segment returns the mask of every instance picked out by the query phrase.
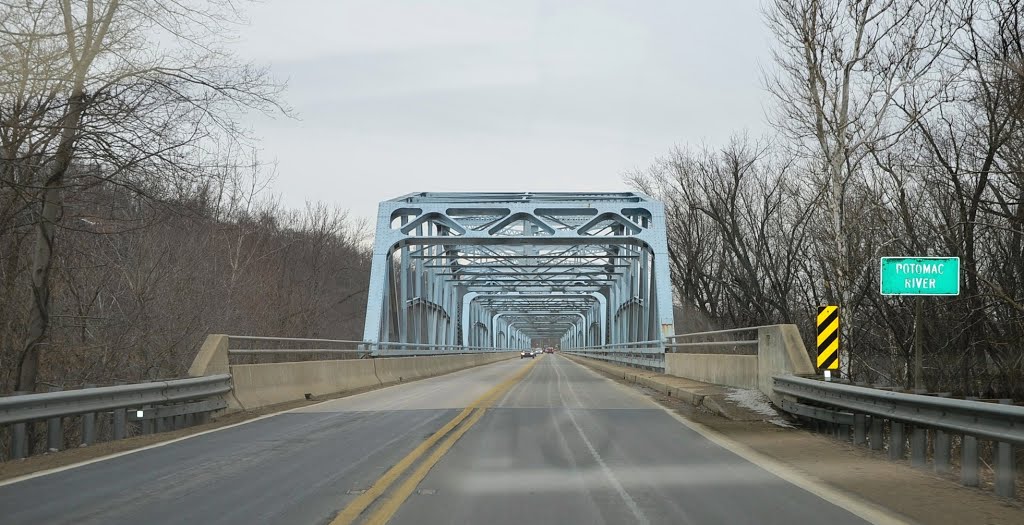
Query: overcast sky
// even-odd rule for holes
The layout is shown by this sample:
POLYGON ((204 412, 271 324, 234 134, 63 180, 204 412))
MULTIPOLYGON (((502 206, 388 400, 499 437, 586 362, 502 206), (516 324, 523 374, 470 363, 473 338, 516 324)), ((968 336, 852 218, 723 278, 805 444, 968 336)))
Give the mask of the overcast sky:
POLYGON ((270 65, 275 75, 290 82, 285 100, 298 111, 299 120, 258 118, 251 125, 262 140, 263 158, 279 163, 273 190, 288 207, 319 200, 351 209, 355 216, 376 217, 377 202, 415 191, 622 191, 622 173, 645 166, 676 144, 722 144, 734 132, 746 130, 757 136, 766 131, 760 68, 768 64, 769 35, 762 22, 759 0, 663 0, 581 1, 547 0, 264 0, 248 9, 251 26, 243 31, 238 50, 247 58, 270 65))

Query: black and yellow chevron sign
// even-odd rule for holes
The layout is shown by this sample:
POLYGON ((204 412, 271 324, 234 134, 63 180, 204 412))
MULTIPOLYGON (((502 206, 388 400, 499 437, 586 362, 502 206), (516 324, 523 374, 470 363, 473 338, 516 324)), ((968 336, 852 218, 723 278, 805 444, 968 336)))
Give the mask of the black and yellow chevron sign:
POLYGON ((817 317, 817 348, 818 352, 817 365, 818 369, 839 369, 839 306, 820 306, 817 317))

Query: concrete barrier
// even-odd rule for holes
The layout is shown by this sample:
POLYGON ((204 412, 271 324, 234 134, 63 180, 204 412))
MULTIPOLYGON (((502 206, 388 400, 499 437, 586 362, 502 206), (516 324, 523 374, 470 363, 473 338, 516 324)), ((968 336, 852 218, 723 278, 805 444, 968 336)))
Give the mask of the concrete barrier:
POLYGON ((229 369, 233 377, 233 394, 229 400, 229 409, 252 409, 302 399, 308 394, 315 397, 386 385, 441 375, 463 369, 517 357, 514 352, 497 353, 345 360, 315 361, 238 365, 231 365, 229 369))
POLYGON ((229 336, 221 334, 208 335, 189 369, 188 374, 191 377, 197 377, 229 373, 228 348, 229 350, 229 336))
POLYGON ((292 401, 304 399, 306 395, 321 396, 381 385, 374 372, 374 360, 370 359, 355 360, 315 361, 281 363, 230 365, 233 383, 233 395, 229 397, 229 409, 252 409, 292 401))
POLYGON ((702 382, 749 389, 757 389, 765 394, 777 405, 781 405, 781 396, 776 395, 772 387, 772 377, 776 375, 813 375, 816 371, 807 352, 796 325, 770 325, 757 328, 758 342, 756 355, 666 353, 665 374, 702 382))
POLYGON ((188 376, 193 377, 231 373, 233 388, 228 396, 228 410, 252 409, 306 398, 307 394, 314 397, 329 395, 440 375, 463 369, 517 357, 519 352, 462 354, 415 357, 312 361, 235 365, 229 365, 229 335, 213 334, 207 337, 190 367, 188 376))
POLYGON ((702 354, 688 354, 671 353, 665 355, 665 374, 696 380, 703 382, 748 389, 759 389, 758 367, 759 357, 752 355, 702 354))
POLYGON ((758 389, 769 397, 774 404, 781 406, 782 396, 774 393, 772 377, 776 375, 816 375, 816 369, 810 358, 796 325, 786 324, 784 325, 772 325, 759 328, 758 333, 758 389))

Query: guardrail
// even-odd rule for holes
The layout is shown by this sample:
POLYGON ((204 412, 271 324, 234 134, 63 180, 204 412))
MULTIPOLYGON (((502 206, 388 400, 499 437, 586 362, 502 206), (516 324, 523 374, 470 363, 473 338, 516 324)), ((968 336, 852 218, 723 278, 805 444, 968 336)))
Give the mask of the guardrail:
POLYGON ((108 427, 113 440, 126 438, 130 422, 138 422, 143 434, 172 430, 207 421, 211 412, 225 408, 227 404, 223 397, 231 388, 231 376, 226 374, 185 379, 10 396, 0 398, 0 428, 9 427, 11 438, 10 459, 20 459, 32 454, 28 447, 29 430, 37 422, 46 421, 46 449, 53 452, 64 447, 64 417, 78 417, 81 425, 80 445, 90 445, 97 441, 97 427, 108 427), (97 420, 97 414, 110 419, 97 420))
POLYGON ((660 340, 613 344, 600 346, 564 349, 562 352, 589 357, 610 362, 614 362, 656 370, 665 371, 665 353, 698 353, 705 354, 714 353, 744 355, 758 355, 758 332, 762 327, 747 327, 735 329, 672 335, 666 337, 664 341, 660 340), (703 339, 717 339, 708 341, 703 339))
POLYGON ((518 352, 515 348, 474 347, 458 345, 438 345, 390 342, 369 342, 365 341, 297 338, 228 335, 229 347, 227 351, 229 356, 278 356, 282 355, 303 356, 311 356, 315 359, 332 355, 355 355, 360 358, 371 357, 399 357, 445 355, 473 353, 518 352), (342 346, 345 348, 325 348, 321 347, 303 348, 231 348, 229 343, 244 342, 278 344, 290 344, 294 346, 316 345, 325 346, 342 346))
POLYGON ((758 330, 763 327, 748 327, 743 328, 673 335, 666 337, 668 342, 664 345, 667 352, 678 353, 700 353, 704 354, 715 353, 750 355, 756 355, 758 343, 758 330), (743 339, 736 339, 730 338, 741 334, 748 337, 743 339), (753 333, 752 339, 748 336, 753 333), (716 339, 714 340, 701 340, 703 339, 716 339))
POLYGON ((373 355, 377 357, 406 356, 422 356, 479 353, 514 352, 519 352, 523 349, 513 348, 479 347, 454 345, 436 345, 409 343, 383 342, 376 343, 363 343, 373 350, 373 355))
POLYGON ((665 371, 664 352, 664 342, 660 340, 611 344, 602 346, 562 349, 560 352, 592 358, 604 361, 620 363, 636 367, 641 367, 653 370, 665 371))
POLYGON ((979 486, 979 441, 993 441, 995 462, 995 491, 1000 496, 1010 498, 1015 496, 1016 471, 1014 448, 1024 446, 1024 407, 1017 406, 894 392, 791 376, 775 376, 774 392, 797 399, 783 399, 781 408, 800 417, 812 419, 816 424, 843 441, 851 439, 855 445, 865 445, 874 450, 887 449, 890 460, 903 459, 906 451, 907 431, 909 426, 910 459, 913 467, 926 468, 930 440, 933 453, 933 468, 940 473, 951 473, 951 454, 954 438, 959 442, 961 457, 960 465, 961 483, 967 486, 979 486))

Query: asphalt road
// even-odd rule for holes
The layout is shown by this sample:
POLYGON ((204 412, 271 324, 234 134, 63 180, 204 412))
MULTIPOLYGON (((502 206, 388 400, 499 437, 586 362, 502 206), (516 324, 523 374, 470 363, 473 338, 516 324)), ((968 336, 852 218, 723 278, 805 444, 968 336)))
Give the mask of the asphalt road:
MULTIPOLYGON (((393 524, 751 524, 864 524, 865 520, 774 475, 691 430, 637 391, 616 383, 562 357, 547 355, 476 418, 465 419, 468 428, 390 516, 393 524)), ((111 524, 242 523, 326 524, 397 463, 481 396, 532 362, 517 359, 327 402, 154 448, 10 484, 0 486, 0 524, 111 524)), ((380 501, 362 516, 381 511, 380 501)))

